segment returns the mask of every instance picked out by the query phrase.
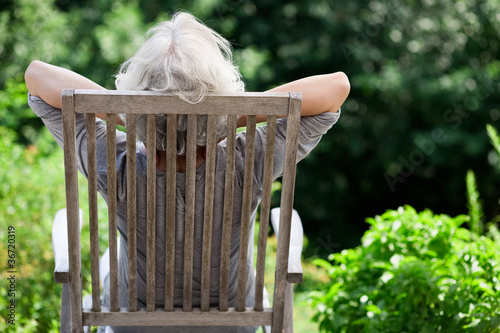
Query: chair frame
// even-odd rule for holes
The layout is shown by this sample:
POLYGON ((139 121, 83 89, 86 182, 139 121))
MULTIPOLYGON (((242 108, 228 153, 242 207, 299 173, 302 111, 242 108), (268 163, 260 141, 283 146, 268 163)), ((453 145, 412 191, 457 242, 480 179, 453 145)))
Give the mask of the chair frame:
MULTIPOLYGON (((192 105, 171 94, 145 91, 83 90, 65 89, 62 93, 64 156, 66 188, 67 238, 68 253, 63 247, 54 245, 54 252, 58 259, 54 274, 56 282, 68 283, 71 332, 82 332, 83 326, 258 326, 272 325, 272 333, 283 332, 285 327, 294 327, 284 323, 285 312, 292 312, 290 299, 291 283, 302 282, 302 269, 300 263, 301 250, 290 246, 292 213, 301 104, 301 93, 240 93, 217 95, 208 95, 202 103, 192 105), (211 151, 215 151, 215 115, 228 115, 228 150, 233 149, 237 115, 246 115, 248 142, 255 134, 255 120, 257 115, 267 115, 269 127, 275 129, 268 132, 263 193, 261 204, 261 226, 257 259, 256 300, 254 308, 245 308, 244 284, 238 283, 237 307, 227 308, 227 289, 224 295, 221 273, 221 301, 218 308, 209 308, 208 295, 206 265, 202 266, 202 296, 200 308, 193 308, 191 301, 191 277, 189 268, 192 263, 192 245, 185 248, 185 266, 188 270, 184 283, 184 302, 182 308, 173 308, 173 290, 166 290, 165 309, 159 309, 154 307, 154 274, 148 274, 147 302, 146 309, 138 309, 134 287, 129 292, 129 309, 118 309, 117 294, 116 213, 116 177, 114 139, 115 115, 127 113, 127 123, 134 123, 134 114, 148 114, 148 146, 155 146, 154 114, 162 113, 167 115, 167 122, 178 114, 188 114, 188 132, 196 128, 196 115, 208 115, 207 174, 213 171, 215 156, 211 151), (111 304, 109 309, 101 308, 99 297, 99 256, 97 232, 97 192, 95 173, 95 114, 108 114, 108 192, 111 304), (287 117, 287 132, 276 265, 274 295, 272 308, 264 308, 262 304, 263 272, 270 207, 271 172, 273 163, 276 117, 287 117), (79 207, 76 150, 75 115, 79 113, 87 114, 88 150, 94 149, 94 153, 89 153, 89 223, 91 231, 91 268, 93 299, 93 309, 82 309, 82 294, 79 207), (286 300, 289 304, 285 310, 286 300)), ((246 262, 250 221, 251 175, 253 167, 253 148, 247 146, 244 187, 239 262, 246 262)), ((194 217, 194 195, 189 198, 189 193, 194 191, 195 153, 197 144, 187 136, 186 207, 192 202, 193 210, 191 215, 186 209, 185 234, 192 234, 194 217)), ((135 254, 129 254, 129 280, 131 286, 136 279, 135 252, 135 204, 128 208, 129 249, 135 254)), ((148 177, 148 229, 154 231, 155 194, 154 177, 148 177)), ((204 220, 203 247, 209 249, 211 229, 211 221, 204 220)), ((175 137, 168 133, 167 141, 172 141, 167 148, 167 160, 175 160, 175 137)), ((154 150, 147 150, 148 175, 155 173, 154 150)), ((127 151, 135 151, 135 130, 130 130, 127 139, 127 151)), ((206 183, 205 203, 210 202, 213 194, 213 178, 206 183)), ((148 233, 148 258, 154 258, 154 234, 148 233)), ((135 181, 128 181, 128 200, 135 201, 135 181)), ((175 163, 169 163, 174 166, 167 170, 167 183, 175 173, 175 163)), ((126 177, 135 180, 135 168, 128 168, 126 177)), ((226 181, 226 193, 232 193, 232 181, 226 181)), ((234 172, 234 164, 232 170, 226 170, 226 179, 232 179, 234 172)), ((148 260, 148 272, 154 271, 154 261, 148 260)), ((245 277, 245 269, 240 269, 238 282, 245 277)), ((135 165, 135 154, 128 154, 127 158, 135 165)), ((206 204, 206 214, 211 220, 211 207, 206 204)), ((166 272, 166 279, 173 278, 173 269, 166 272)), ((167 229, 169 224, 168 211, 174 211, 167 206, 167 229)), ((230 229, 222 232, 230 238, 230 229)), ((231 159, 228 153, 228 164, 231 159)))

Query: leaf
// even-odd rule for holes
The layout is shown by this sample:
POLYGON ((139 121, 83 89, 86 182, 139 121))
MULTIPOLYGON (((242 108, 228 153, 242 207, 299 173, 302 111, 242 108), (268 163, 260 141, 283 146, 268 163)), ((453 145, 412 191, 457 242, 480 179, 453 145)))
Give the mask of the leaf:
POLYGON ((389 270, 392 268, 391 264, 387 263, 389 262, 381 261, 374 261, 369 263, 371 268, 376 268, 380 269, 389 270))
POLYGON ((378 315, 382 314, 381 313, 381 309, 377 306, 373 304, 369 305, 366 305, 364 309, 368 312, 372 312, 378 315))
POLYGON ((329 270, 333 267, 330 262, 327 261, 323 259, 315 259, 312 261, 312 265, 313 264, 320 267, 327 269, 325 270, 329 270))
POLYGON ((481 281, 479 284, 479 288, 486 293, 492 295, 496 294, 495 293, 493 290, 492 286, 484 281, 481 281))
POLYGON ((430 250, 426 250, 424 254, 427 256, 434 257, 432 258, 436 258, 438 257, 438 253, 435 251, 430 250))
POLYGON ((480 319, 474 319, 472 322, 467 325, 464 326, 464 328, 473 328, 477 326, 481 321, 480 319))
POLYGON ((478 235, 481 235, 483 232, 483 208, 480 199, 479 193, 477 189, 477 184, 475 175, 473 171, 469 170, 468 169, 466 178, 467 192, 468 206, 470 221, 471 230, 478 235))
POLYGON ((489 135, 492 144, 495 149, 500 156, 500 138, 497 131, 492 125, 488 124, 486 126, 488 137, 489 135))
POLYGON ((390 272, 386 271, 387 272, 384 272, 380 278, 380 282, 381 280, 384 284, 391 280, 394 276, 394 274, 390 272))

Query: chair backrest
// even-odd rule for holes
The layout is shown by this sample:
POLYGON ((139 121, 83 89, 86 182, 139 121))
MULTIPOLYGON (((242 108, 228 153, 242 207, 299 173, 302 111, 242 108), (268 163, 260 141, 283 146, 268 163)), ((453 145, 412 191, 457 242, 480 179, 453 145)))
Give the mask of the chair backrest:
POLYGON ((63 105, 64 147, 69 250, 69 282, 72 331, 81 332, 83 326, 255 326, 273 325, 273 333, 282 331, 295 174, 301 97, 299 93, 242 93, 207 96, 201 104, 190 104, 171 94, 140 91, 63 90, 63 105), (185 200, 186 204, 184 227, 184 265, 183 308, 174 308, 174 264, 165 266, 165 303, 163 309, 155 308, 155 262, 156 178, 155 149, 147 149, 147 300, 145 310, 137 307, 136 156, 136 114, 147 114, 147 147, 156 147, 155 114, 165 114, 167 120, 166 219, 166 263, 173 263, 175 255, 175 217, 176 157, 176 115, 187 115, 186 182, 185 200), (287 117, 286 149, 281 200, 281 211, 273 306, 268 308, 263 307, 264 263, 268 225, 277 117, 287 117), (127 222, 129 291, 128 309, 118 309, 117 219, 115 117, 118 113, 127 115, 127 173, 127 222), (96 126, 95 114, 107 114, 107 176, 110 265, 110 308, 100 306, 98 227, 97 214, 96 126), (221 250, 219 308, 211 308, 209 303, 210 281, 210 255, 212 230, 216 139, 215 120, 218 115, 228 115, 227 152, 224 191, 224 208, 221 250), (75 116, 81 113, 86 115, 87 137, 90 235, 91 241, 91 274, 93 309, 82 309, 81 255, 80 247, 75 116), (247 250, 249 241, 256 121, 256 115, 266 115, 268 125, 257 259, 255 308, 245 308, 247 250), (196 138, 197 119, 198 115, 208 115, 204 218, 203 222, 201 304, 199 308, 194 308, 192 302, 193 248, 196 159, 196 138), (247 116, 245 167, 238 271, 237 304, 235 308, 228 307, 228 279, 233 201, 235 162, 236 122, 239 115, 247 116))

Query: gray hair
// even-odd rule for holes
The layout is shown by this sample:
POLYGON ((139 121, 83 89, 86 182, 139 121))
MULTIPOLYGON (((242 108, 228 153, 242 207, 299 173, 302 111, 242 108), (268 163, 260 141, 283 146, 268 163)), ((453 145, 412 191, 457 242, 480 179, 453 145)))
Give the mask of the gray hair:
MULTIPOLYGON (((206 26, 189 13, 179 12, 174 15, 170 21, 163 22, 150 29, 146 35, 147 39, 134 56, 121 65, 115 81, 117 90, 147 90, 173 93, 186 102, 193 104, 200 103, 208 93, 217 93, 240 92, 244 91, 244 85, 237 67, 233 63, 230 43, 216 32, 206 26)), ((184 114, 177 117, 177 155, 184 155, 186 147, 186 138, 187 118, 184 114)), ((156 150, 166 150, 166 118, 162 115, 156 115, 156 150)), ((198 116, 197 145, 206 146, 206 117, 198 116)), ((146 115, 137 115, 137 135, 139 140, 146 142, 146 115)), ((217 116, 217 139, 223 138, 226 134, 227 116, 217 116)))

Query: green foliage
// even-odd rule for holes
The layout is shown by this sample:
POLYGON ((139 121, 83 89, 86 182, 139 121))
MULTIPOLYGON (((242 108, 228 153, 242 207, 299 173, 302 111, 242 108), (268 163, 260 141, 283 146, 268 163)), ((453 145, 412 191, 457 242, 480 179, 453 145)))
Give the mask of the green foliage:
MULTIPOLYGON (((380 212, 380 208, 396 207, 409 203, 420 210, 426 208, 454 215, 465 213, 463 176, 470 167, 479 175, 479 188, 489 188, 483 194, 485 218, 491 219, 497 214, 499 186, 497 172, 491 169, 485 157, 489 151, 488 138, 483 134, 484 124, 489 123, 497 127, 500 116, 498 86, 499 78, 500 26, 494 17, 500 10, 498 1, 392 1, 363 1, 337 2, 326 10, 329 21, 317 19, 317 25, 322 27, 311 40, 311 55, 304 54, 293 58, 320 72, 328 67, 345 71, 350 78, 352 88, 339 122, 321 142, 314 154, 298 167, 296 207, 313 226, 321 225, 318 235, 331 234, 334 242, 345 248, 357 245, 357 239, 349 239, 356 229, 360 234, 363 230, 362 219, 380 212), (327 53, 328 57, 324 60, 312 54, 319 51, 327 53), (317 61, 312 67, 307 61, 312 57, 317 61)), ((297 26, 303 29, 304 21, 297 20, 297 26)), ((286 64, 292 61, 288 58, 282 63, 286 64)))
MULTIPOLYGON (((37 141, 39 137, 40 129, 43 124, 30 109, 27 104, 27 89, 20 75, 14 78, 9 78, 5 83, 4 89, 0 91, 0 127, 10 130, 10 136, 7 140, 13 139, 17 142, 27 145, 31 144, 37 141)), ((55 141, 51 140, 44 143, 52 142, 48 145, 55 147, 55 141)), ((44 147, 50 149, 45 153, 51 153, 52 149, 45 145, 44 147)))
MULTIPOLYGON (((478 235, 460 226, 469 219, 462 215, 452 218, 446 215, 435 215, 429 210, 418 213, 410 206, 391 211, 367 220, 371 226, 362 239, 362 245, 330 256, 332 263, 319 259, 316 263, 327 269, 332 282, 328 290, 311 293, 311 304, 316 310, 315 320, 319 321, 321 330, 327 332, 499 332, 500 318, 500 243, 496 237, 478 235)), ((493 233, 499 232, 492 226, 493 233)))
POLYGON ((0 15, 0 83, 9 78, 15 77, 24 72, 30 61, 36 59, 44 59, 49 62, 59 62, 63 58, 68 58, 71 52, 66 43, 72 39, 71 29, 67 29, 69 24, 67 15, 58 11, 54 5, 54 0, 14 0, 2 2, 3 6, 0 15))
POLYGON ((482 222, 483 215, 483 211, 478 190, 477 189, 476 177, 473 171, 469 170, 466 176, 466 181, 468 204, 468 208, 470 220, 471 230, 475 233, 479 235, 483 234, 483 220, 482 222))
POLYGON ((497 164, 497 168, 500 168, 500 158, 498 158, 500 155, 500 138, 497 131, 492 125, 488 124, 486 126, 488 136, 489 136, 491 143, 493 146, 497 154, 497 159, 498 163, 497 164))
MULTIPOLYGON (((0 201, 0 238, 7 240, 7 227, 12 226, 16 229, 16 289, 15 294, 16 308, 15 326, 7 323, 6 311, 0 312, 0 332, 57 332, 59 328, 61 285, 53 282, 54 263, 51 245, 52 221, 57 211, 65 206, 64 169, 62 149, 54 150, 54 140, 46 129, 41 130, 33 144, 27 147, 15 142, 18 137, 14 131, 0 126, 0 201)), ((88 216, 84 215, 84 225, 81 238, 83 251, 82 258, 82 269, 88 271, 90 266, 88 216)), ((104 200, 99 197, 99 218, 104 222, 99 225, 100 229, 101 252, 105 250, 107 242, 103 232, 107 227, 104 200)), ((7 283, 3 282, 0 285, 0 307, 5 310, 11 297, 7 297, 7 283)), ((80 176, 79 181, 79 193, 82 198, 88 197, 87 181, 80 176)), ((85 294, 91 293, 87 275, 83 281, 85 294)), ((0 253, 7 254, 7 242, 1 242, 0 253)), ((0 271, 7 272, 7 261, 0 261, 0 271)), ((81 207, 84 211, 88 211, 88 204, 81 207)))
MULTIPOLYGON (((53 140, 46 130, 38 137, 36 145, 25 147, 14 142, 18 137, 15 132, 0 126, 0 194, 0 239, 7 240, 7 227, 14 226, 16 234, 15 252, 16 276, 16 288, 15 292, 16 310, 15 326, 7 324, 6 310, 0 313, 0 332, 56 332, 58 328, 58 309, 60 305, 61 286, 53 283, 53 273, 54 266, 51 248, 51 237, 50 233, 52 219, 58 209, 64 206, 64 185, 62 155, 61 153, 47 155, 44 147, 51 146, 53 140)), ((7 284, 2 282, 0 286, 0 308, 6 309, 11 297, 7 297, 7 284)), ((0 253, 7 254, 7 241, 0 243, 0 253)), ((1 272, 7 272, 7 260, 1 260, 0 267, 1 272)))

